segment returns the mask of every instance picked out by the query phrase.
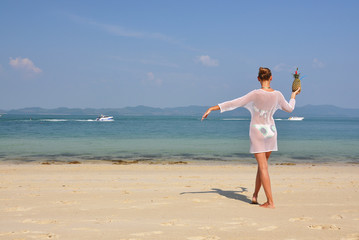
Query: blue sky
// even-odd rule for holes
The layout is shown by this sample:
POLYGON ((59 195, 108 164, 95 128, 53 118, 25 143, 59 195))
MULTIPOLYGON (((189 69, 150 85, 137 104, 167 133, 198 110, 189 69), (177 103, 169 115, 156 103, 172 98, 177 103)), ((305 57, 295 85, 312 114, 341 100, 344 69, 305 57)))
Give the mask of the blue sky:
POLYGON ((100 108, 144 105, 156 107, 170 107, 194 105, 214 105, 220 102, 238 97, 260 86, 256 78, 259 66, 272 68, 273 76, 272 87, 281 91, 288 100, 291 92, 292 74, 297 66, 302 74, 302 92, 297 99, 297 106, 329 104, 349 108, 359 108, 358 85, 359 27, 359 1, 171 1, 40 1, 11 1, 3 0, 0 4, 0 83, 0 109, 10 109, 26 107, 54 108, 59 107, 100 108))

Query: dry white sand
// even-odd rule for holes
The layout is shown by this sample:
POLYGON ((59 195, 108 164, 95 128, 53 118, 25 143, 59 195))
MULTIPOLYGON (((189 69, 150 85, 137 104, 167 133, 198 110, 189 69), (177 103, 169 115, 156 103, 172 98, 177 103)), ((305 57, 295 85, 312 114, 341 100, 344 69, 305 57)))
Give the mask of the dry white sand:
MULTIPOLYGON (((153 165, 147 164, 115 165, 99 163, 95 164, 61 165, 17 164, 0 165, 0 239, 80 239, 122 239, 126 240, 149 239, 222 240, 241 239, 354 239, 359 240, 359 165, 352 164, 332 165, 298 165, 292 166, 270 165, 270 172, 276 209, 265 209, 249 204, 253 190, 256 171, 256 165, 227 164, 215 163, 208 164, 192 163, 185 165, 153 165)), ((262 189, 258 200, 264 203, 265 197, 262 189)))

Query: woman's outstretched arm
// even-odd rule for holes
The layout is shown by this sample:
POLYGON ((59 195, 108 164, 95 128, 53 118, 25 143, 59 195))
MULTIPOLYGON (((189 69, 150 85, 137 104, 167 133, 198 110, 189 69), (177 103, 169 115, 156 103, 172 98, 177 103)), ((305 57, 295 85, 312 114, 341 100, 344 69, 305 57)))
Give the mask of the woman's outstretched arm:
POLYGON ((208 109, 202 117, 202 122, 206 117, 207 119, 207 117, 210 113, 211 111, 215 111, 220 110, 220 107, 217 105, 209 108, 208 109))

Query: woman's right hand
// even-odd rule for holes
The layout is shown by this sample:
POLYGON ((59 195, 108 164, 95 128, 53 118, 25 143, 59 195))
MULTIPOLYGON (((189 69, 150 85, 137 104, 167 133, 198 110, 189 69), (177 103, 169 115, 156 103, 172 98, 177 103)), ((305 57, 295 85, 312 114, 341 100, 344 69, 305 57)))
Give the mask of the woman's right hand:
POLYGON ((291 98, 295 99, 296 95, 298 95, 301 89, 301 87, 299 87, 296 91, 292 92, 291 98))

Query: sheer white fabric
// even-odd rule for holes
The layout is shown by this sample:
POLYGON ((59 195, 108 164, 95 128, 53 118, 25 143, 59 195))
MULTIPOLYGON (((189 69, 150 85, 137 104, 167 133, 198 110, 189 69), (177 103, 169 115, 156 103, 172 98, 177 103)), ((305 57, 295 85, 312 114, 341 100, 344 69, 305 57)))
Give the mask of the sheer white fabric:
POLYGON ((251 119, 249 132, 250 142, 250 153, 256 153, 274 151, 278 151, 277 142, 277 133, 273 116, 278 109, 288 112, 292 112, 295 107, 295 99, 290 99, 289 104, 285 99, 281 92, 279 91, 268 92, 261 89, 257 89, 250 92, 244 96, 236 99, 218 104, 220 108, 221 112, 230 111, 240 107, 244 107, 250 111, 251 115, 251 119))

